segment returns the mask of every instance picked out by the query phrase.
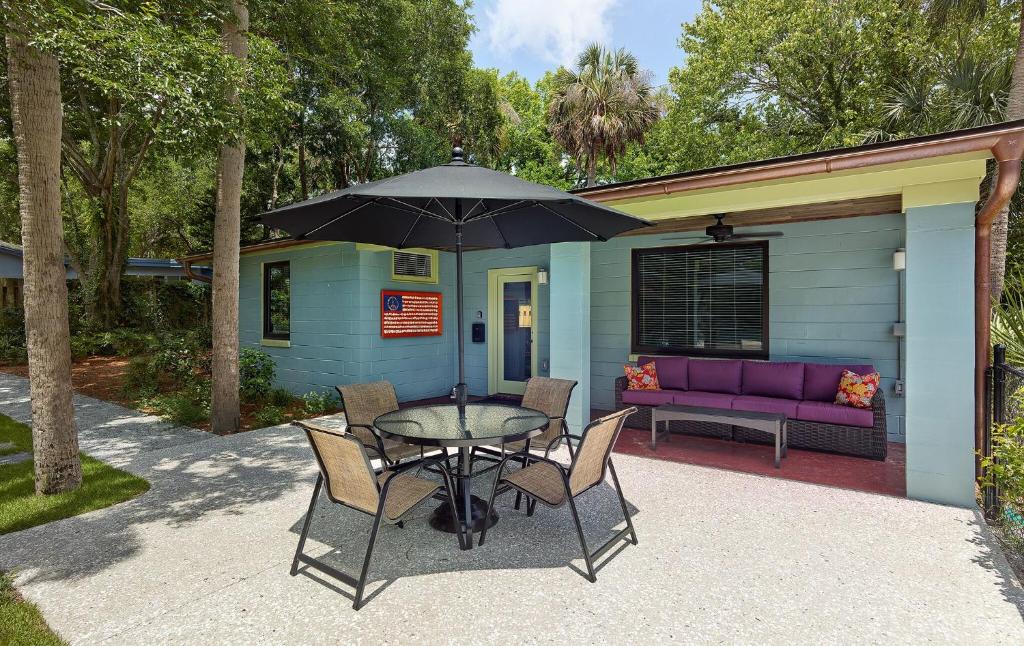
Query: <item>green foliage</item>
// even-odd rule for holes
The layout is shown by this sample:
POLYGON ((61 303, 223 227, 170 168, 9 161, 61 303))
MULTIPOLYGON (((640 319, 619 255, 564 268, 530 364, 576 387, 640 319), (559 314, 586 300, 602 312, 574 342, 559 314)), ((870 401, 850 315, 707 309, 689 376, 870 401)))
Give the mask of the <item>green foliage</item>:
POLYGON ((1024 268, 1018 267, 1009 267, 1007 272, 1002 301, 992 311, 992 338, 994 343, 1001 344, 1006 347, 1007 362, 1016 366, 1024 366, 1024 268))
MULTIPOLYGON (((33 466, 31 460, 9 465, 0 465, 0 480, 3 484, 0 494, 0 535, 103 508, 135 497, 148 490, 149 484, 143 479, 105 464, 88 456, 81 456, 83 476, 82 486, 74 491, 55 495, 35 496, 33 466)), ((21 447, 31 447, 31 432, 28 426, 17 422, 6 416, 0 414, 0 442, 11 442, 21 447)), ((3 637, 4 623, 0 620, 0 637, 3 637)))
POLYGON ((132 357, 127 367, 122 385, 122 396, 134 399, 146 398, 155 396, 158 392, 160 372, 156 361, 151 355, 132 357))
POLYGON ((283 408, 279 406, 267 405, 262 408, 253 415, 253 420, 254 428, 261 428, 279 425, 284 422, 285 418, 283 408))
POLYGON ((242 348, 239 355, 239 366, 240 394, 245 401, 256 402, 264 400, 272 390, 275 370, 272 357, 265 352, 254 348, 242 348))
POLYGON ((208 420, 210 413, 210 382, 206 379, 191 382, 171 392, 158 394, 143 401, 144 405, 170 421, 183 426, 193 426, 208 420))
POLYGON ((331 392, 325 391, 311 391, 302 395, 303 405, 303 412, 309 416, 314 416, 323 415, 332 411, 339 406, 339 401, 337 395, 331 392))
POLYGON ((296 401, 296 397, 289 391, 283 388, 272 388, 267 395, 266 401, 269 405, 281 407, 285 407, 296 401))
POLYGON ((0 363, 20 364, 27 361, 27 355, 24 325, 24 313, 22 309, 12 307, 0 309, 0 363))
MULTIPOLYGON (((994 427, 992 431, 992 457, 982 456, 981 462, 985 475, 980 482, 985 487, 998 487, 1002 518, 1009 537, 1015 539, 1018 548, 1024 550, 1024 417, 1017 417, 1011 423, 994 427)), ((1017 398, 1024 397, 1024 393, 1018 393, 1017 398)), ((1017 402, 1023 406, 1024 402, 1017 402)))
POLYGON ((13 578, 0 570, 0 643, 10 646, 61 646, 67 644, 50 630, 37 607, 19 596, 13 585, 13 578))
POLYGON ((183 385, 193 380, 203 367, 202 363, 203 359, 200 354, 198 348, 185 337, 177 337, 171 336, 162 341, 161 348, 155 355, 155 366, 159 372, 167 375, 178 384, 183 385))

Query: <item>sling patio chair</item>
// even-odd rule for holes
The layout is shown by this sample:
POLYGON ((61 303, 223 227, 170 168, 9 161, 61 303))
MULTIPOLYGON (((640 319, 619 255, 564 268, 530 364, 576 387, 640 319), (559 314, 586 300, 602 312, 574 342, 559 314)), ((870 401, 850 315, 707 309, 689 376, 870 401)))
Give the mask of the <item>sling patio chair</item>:
MULTIPOLYGON (((562 439, 566 439, 571 459, 573 452, 565 419, 573 389, 577 386, 577 381, 545 377, 533 377, 528 380, 521 404, 524 407, 540 411, 549 417, 550 422, 541 434, 530 439, 530 451, 543 451, 545 458, 560 444, 562 439)), ((526 443, 525 440, 504 445, 504 449, 509 452, 519 452, 524 450, 526 443)))
MULTIPOLYGON (((453 515, 453 522, 459 526, 455 511, 458 507, 453 494, 454 489, 450 478, 440 459, 428 458, 388 469, 378 474, 374 470, 362 441, 351 434, 304 427, 318 465, 319 471, 289 574, 295 576, 301 562, 356 588, 353 609, 360 610, 365 584, 378 531, 382 521, 401 526, 402 518, 420 504, 433 498, 443 489, 453 515), (331 502, 373 516, 373 523, 360 575, 357 579, 303 553, 321 489, 325 489, 328 498, 331 502), (428 464, 436 466, 443 479, 443 484, 412 475, 404 472, 428 464)), ((459 531, 458 536, 460 547, 465 547, 464 536, 459 531)))
MULTIPOLYGON (((503 471, 509 461, 522 459, 526 452, 509 455, 499 463, 486 513, 491 514, 496 494, 509 487, 527 496, 527 515, 531 517, 538 500, 553 508, 568 504, 574 521, 588 571, 588 580, 596 582, 596 574, 593 563, 621 540, 628 539, 635 546, 638 542, 628 509, 611 458, 611 452, 627 417, 635 412, 637 408, 629 408, 590 422, 579 438, 574 458, 568 467, 550 458, 528 455, 531 465, 504 476, 503 471), (606 471, 610 473, 627 526, 617 533, 600 548, 591 553, 587 545, 577 509, 575 499, 605 480, 606 471)), ((479 545, 483 547, 488 530, 485 526, 479 538, 479 545)))
POLYGON ((358 438, 366 448, 382 460, 385 466, 397 465, 401 460, 416 457, 423 457, 424 451, 421 447, 390 439, 382 438, 373 425, 378 416, 398 410, 399 406, 394 387, 389 381, 378 381, 369 383, 335 386, 341 397, 349 432, 358 438))

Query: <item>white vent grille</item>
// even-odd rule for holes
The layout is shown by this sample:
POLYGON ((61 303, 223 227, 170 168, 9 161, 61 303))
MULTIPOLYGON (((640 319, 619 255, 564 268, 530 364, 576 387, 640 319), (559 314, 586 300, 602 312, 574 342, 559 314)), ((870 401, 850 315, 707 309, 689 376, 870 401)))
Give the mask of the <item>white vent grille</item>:
POLYGON ((393 251, 393 272, 394 276, 399 277, 429 279, 433 277, 433 258, 431 255, 404 251, 393 251))

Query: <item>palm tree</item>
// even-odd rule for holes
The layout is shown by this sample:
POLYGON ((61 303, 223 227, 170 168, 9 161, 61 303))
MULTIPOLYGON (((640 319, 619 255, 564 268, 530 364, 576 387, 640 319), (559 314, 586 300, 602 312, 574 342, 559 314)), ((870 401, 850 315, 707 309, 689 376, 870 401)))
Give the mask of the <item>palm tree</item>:
MULTIPOLYGON (((212 330, 213 334, 211 426, 214 433, 225 434, 238 432, 240 420, 239 397, 239 332, 238 328, 239 292, 240 201, 244 168, 245 142, 242 132, 237 132, 222 145, 217 170, 218 185, 214 233, 213 282, 212 300, 213 310, 212 330)), ((248 53, 249 12, 245 0, 230 0, 231 12, 225 19, 223 27, 223 38, 226 51, 244 63, 248 53)), ((229 85, 226 99, 236 107, 240 102, 238 87, 229 85)))
MULTIPOLYGON (((937 30, 946 27, 952 20, 961 19, 970 22, 980 20, 985 17, 988 7, 988 0, 924 0, 924 8, 926 15, 937 30)), ((1007 242, 1009 229, 1009 205, 1001 211, 992 224, 991 237, 991 293, 994 301, 998 302, 1001 296, 1005 279, 1007 242)), ((1024 118, 1024 2, 1022 2, 1018 41, 1013 63, 1005 109, 1001 117, 1006 120, 1015 120, 1024 118)))
POLYGON ((632 142, 642 143, 645 134, 661 115, 660 105, 650 83, 650 73, 640 69, 636 57, 624 49, 611 51, 598 44, 591 44, 580 54, 572 71, 561 66, 554 75, 552 96, 548 108, 548 128, 551 135, 576 161, 579 166, 586 169, 588 187, 595 185, 599 157, 606 159, 614 174, 617 160, 632 142))
POLYGON ((8 18, 6 40, 13 127, 17 151, 19 196, 24 254, 24 303, 32 410, 33 457, 36 494, 53 494, 77 489, 83 481, 72 399, 71 360, 66 273, 64 262, 60 183, 62 116, 59 68, 55 56, 36 48, 28 34, 29 17, 16 8, 8 18))

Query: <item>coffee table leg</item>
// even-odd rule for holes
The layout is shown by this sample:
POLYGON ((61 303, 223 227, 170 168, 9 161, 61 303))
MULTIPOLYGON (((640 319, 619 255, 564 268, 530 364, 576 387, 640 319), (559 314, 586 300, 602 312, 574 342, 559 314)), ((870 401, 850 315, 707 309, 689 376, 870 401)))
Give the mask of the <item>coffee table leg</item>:
POLYGON ((653 450, 656 450, 656 441, 658 420, 656 414, 656 412, 652 411, 651 434, 650 448, 653 450))
POLYGON ((782 453, 783 457, 788 457, 788 420, 782 422, 782 453))

